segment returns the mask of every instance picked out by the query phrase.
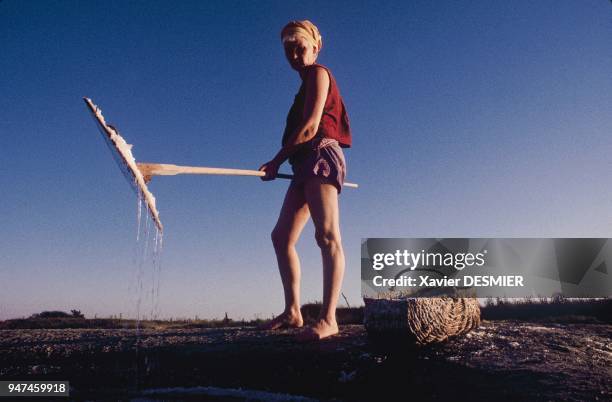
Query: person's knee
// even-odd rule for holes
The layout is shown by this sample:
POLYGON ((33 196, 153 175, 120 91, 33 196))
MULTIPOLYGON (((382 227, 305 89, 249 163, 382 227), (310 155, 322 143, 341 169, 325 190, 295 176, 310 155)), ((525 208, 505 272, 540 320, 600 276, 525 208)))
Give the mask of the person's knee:
POLYGON ((315 232, 315 238, 318 245, 321 249, 325 250, 329 250, 329 249, 333 250, 337 249, 341 247, 341 240, 340 235, 337 231, 331 230, 321 230, 315 232))
POLYGON ((281 230, 277 228, 274 228, 271 233, 271 238, 273 245, 276 250, 286 249, 292 246, 290 239, 290 237, 286 232, 281 230))

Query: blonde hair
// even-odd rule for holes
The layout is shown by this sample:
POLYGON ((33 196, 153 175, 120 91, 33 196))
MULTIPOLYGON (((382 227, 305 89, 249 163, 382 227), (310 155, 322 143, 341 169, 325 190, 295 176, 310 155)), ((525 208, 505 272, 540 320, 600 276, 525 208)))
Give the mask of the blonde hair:
POLYGON ((317 47, 317 50, 320 51, 322 47, 322 37, 317 27, 309 20, 303 20, 299 21, 292 21, 285 25, 281 32, 281 39, 283 43, 295 40, 296 37, 302 37, 317 47))

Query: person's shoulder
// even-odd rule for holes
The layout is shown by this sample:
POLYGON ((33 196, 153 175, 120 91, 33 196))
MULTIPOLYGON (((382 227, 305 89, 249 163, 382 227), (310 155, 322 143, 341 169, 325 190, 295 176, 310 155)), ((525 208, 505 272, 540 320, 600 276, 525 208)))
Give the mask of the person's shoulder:
POLYGON ((329 74, 331 74, 331 70, 326 66, 319 64, 315 63, 307 67, 308 71, 324 71, 328 73, 329 74))
POLYGON ((322 68, 326 70, 329 70, 329 67, 326 66, 315 62, 311 65, 309 67, 315 68, 319 67, 317 68, 322 68))
POLYGON ((321 80, 321 79, 325 80, 331 78, 331 73, 328 68, 322 65, 318 64, 312 64, 306 68, 308 80, 321 80))

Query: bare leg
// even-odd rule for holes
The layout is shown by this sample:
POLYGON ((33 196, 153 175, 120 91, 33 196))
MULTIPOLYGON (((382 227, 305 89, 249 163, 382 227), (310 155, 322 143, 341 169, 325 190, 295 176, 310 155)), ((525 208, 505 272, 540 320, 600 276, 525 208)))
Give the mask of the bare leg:
POLYGON ((289 185, 277 223, 272 233, 272 238, 284 290, 285 302, 285 311, 265 325, 260 329, 275 329, 283 327, 302 327, 303 321, 300 310, 300 263, 295 246, 304 227, 310 216, 303 189, 289 185))
POLYGON ((317 243, 321 250, 323 266, 323 302, 318 321, 311 327, 302 332, 298 338, 302 340, 318 340, 339 333, 335 315, 337 304, 341 289, 345 266, 345 260, 341 240, 339 221, 338 194, 336 187, 320 178, 312 178, 305 184, 305 196, 315 227, 315 235, 317 243))

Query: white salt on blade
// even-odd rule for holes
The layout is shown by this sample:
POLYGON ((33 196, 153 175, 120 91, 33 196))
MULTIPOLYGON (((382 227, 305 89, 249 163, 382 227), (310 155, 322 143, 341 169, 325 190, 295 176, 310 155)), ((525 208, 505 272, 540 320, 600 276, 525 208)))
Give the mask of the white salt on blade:
POLYGON ((127 143, 124 138, 120 135, 114 127, 110 126, 106 123, 101 111, 89 98, 84 99, 94 116, 114 146, 123 161, 127 166, 134 177, 134 181, 138 188, 156 225, 159 231, 163 231, 163 226, 161 223, 158 210, 156 208, 156 202, 155 198, 149 190, 143 176, 136 163, 136 161, 131 151, 132 145, 127 143))

